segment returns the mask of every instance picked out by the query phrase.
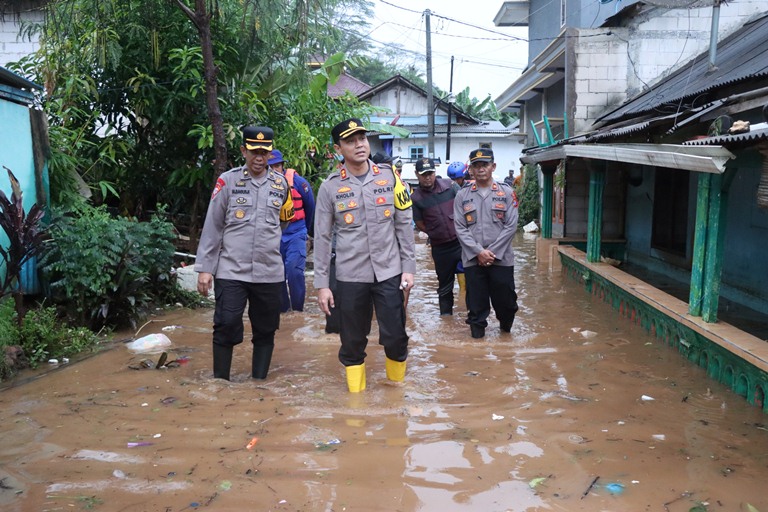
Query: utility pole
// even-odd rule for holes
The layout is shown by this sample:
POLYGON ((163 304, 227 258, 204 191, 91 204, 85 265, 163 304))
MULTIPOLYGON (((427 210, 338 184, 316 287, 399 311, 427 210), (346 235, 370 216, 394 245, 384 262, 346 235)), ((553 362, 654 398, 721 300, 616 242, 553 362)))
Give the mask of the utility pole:
POLYGON ((452 90, 453 84, 453 76, 454 56, 451 56, 450 77, 449 87, 448 104, 447 138, 446 141, 446 163, 450 163, 451 132, 452 114, 452 108, 455 101, 452 90))
POLYGON ((431 24, 430 19, 431 11, 428 9, 424 11, 426 27, 426 57, 427 79, 427 98, 428 120, 428 158, 434 158, 434 145, 435 130, 434 121, 434 101, 433 94, 432 71, 431 40, 431 24))

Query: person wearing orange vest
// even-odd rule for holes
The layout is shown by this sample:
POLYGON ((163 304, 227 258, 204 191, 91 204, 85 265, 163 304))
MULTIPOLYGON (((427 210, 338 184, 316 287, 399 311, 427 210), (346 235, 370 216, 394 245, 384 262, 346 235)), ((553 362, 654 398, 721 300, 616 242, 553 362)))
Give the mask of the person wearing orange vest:
POLYGON ((294 217, 287 227, 283 230, 280 249, 285 269, 285 277, 286 283, 283 287, 281 312, 294 311, 303 311, 304 303, 306 294, 305 271, 307 252, 307 239, 313 235, 315 202, 311 186, 307 180, 299 175, 294 169, 285 169, 285 163, 282 153, 278 150, 273 150, 268 163, 271 169, 284 174, 289 185, 293 201, 294 217))

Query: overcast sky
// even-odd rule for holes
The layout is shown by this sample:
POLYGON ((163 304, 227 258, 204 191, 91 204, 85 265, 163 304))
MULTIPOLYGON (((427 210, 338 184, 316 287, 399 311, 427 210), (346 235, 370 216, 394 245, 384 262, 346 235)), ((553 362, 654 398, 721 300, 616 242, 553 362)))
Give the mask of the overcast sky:
POLYGON ((407 49, 422 55, 422 63, 426 58, 426 27, 424 10, 431 10, 431 37, 433 73, 433 84, 448 92, 450 84, 450 58, 454 55, 453 92, 457 93, 469 86, 471 95, 482 100, 490 93, 493 100, 519 77, 527 62, 527 27, 496 27, 492 21, 502 5, 502 0, 375 0, 375 19, 371 20, 371 39, 378 44, 400 43, 407 49))

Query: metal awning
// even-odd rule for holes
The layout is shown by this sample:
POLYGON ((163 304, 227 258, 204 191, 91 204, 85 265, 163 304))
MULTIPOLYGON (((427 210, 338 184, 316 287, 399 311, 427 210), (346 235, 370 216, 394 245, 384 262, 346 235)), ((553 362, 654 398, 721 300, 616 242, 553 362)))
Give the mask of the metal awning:
POLYGON ((536 164, 549 161, 558 161, 569 157, 582 158, 646 165, 701 172, 720 174, 724 173, 726 162, 736 156, 722 146, 687 146, 668 144, 570 144, 538 149, 525 154, 519 159, 526 164, 536 164))

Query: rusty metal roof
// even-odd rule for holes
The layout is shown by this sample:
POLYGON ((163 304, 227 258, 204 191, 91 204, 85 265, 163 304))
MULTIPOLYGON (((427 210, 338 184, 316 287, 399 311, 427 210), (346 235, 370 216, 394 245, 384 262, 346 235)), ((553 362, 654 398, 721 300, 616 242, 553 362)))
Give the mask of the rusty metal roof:
POLYGON ((760 141, 768 141, 768 123, 761 123, 752 126, 749 132, 735 135, 726 135, 711 137, 706 137, 695 139, 681 143, 684 145, 707 145, 730 146, 745 143, 754 143, 760 141))
POLYGON ((647 91, 626 102, 618 108, 598 119, 597 123, 606 124, 648 113, 668 113, 671 109, 684 110, 693 106, 694 101, 708 91, 734 84, 768 76, 768 13, 747 23, 718 44, 716 55, 716 68, 711 71, 709 64, 709 52, 704 52, 647 91))

